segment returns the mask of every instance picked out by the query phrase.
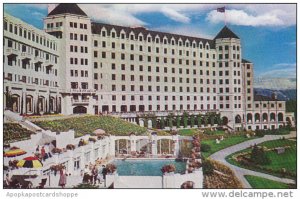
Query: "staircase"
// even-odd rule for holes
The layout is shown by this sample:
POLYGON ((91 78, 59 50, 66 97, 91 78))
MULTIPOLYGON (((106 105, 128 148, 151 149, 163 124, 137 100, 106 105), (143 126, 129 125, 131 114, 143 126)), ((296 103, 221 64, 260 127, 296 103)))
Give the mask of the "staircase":
POLYGON ((9 110, 5 110, 4 113, 4 121, 15 122, 21 125, 22 127, 34 132, 42 131, 43 129, 39 127, 31 122, 27 120, 24 120, 23 117, 18 114, 13 112, 9 110))
POLYGON ((224 125, 223 128, 227 128, 230 134, 231 133, 235 132, 235 131, 232 127, 227 124, 228 125, 224 125))

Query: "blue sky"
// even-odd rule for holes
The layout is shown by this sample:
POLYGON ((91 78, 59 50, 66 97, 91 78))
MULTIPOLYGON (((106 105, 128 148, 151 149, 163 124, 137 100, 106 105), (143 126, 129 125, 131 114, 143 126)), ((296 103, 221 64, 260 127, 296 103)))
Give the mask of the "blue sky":
MULTIPOLYGON (((123 4, 80 4, 80 7, 95 21, 127 26, 144 26, 150 29, 207 38, 212 38, 221 30, 224 25, 224 14, 216 12, 216 8, 226 6, 226 17, 227 25, 241 38, 243 58, 251 60, 254 64, 255 77, 261 77, 265 79, 272 78, 296 78, 296 4, 228 4, 224 5, 218 4, 123 4)), ((39 28, 43 28, 43 19, 47 14, 47 4, 4 4, 4 11, 23 20, 39 28)))

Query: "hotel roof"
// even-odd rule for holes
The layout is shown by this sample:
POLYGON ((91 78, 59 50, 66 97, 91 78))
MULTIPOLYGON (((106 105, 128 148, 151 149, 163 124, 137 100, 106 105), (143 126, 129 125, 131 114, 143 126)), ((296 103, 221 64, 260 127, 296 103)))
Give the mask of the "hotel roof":
POLYGON ((136 38, 141 32, 143 34, 144 38, 145 41, 149 33, 153 38, 157 36, 157 34, 160 38, 160 42, 163 42, 163 39, 165 36, 170 44, 170 42, 173 36, 174 39, 177 44, 180 37, 184 43, 187 39, 190 43, 190 46, 194 40, 195 41, 198 47, 200 42, 204 43, 203 44, 203 48, 205 48, 205 44, 207 43, 211 46, 209 47, 213 49, 215 48, 215 44, 214 40, 196 37, 181 35, 156 31, 149 30, 143 27, 129 27, 114 25, 107 24, 95 22, 92 22, 92 33, 95 34, 101 34, 101 31, 103 27, 108 31, 108 34, 113 28, 116 32, 117 36, 120 36, 120 31, 124 30, 126 34, 126 37, 129 37, 130 33, 133 32, 136 38))
POLYGON ((239 37, 232 31, 226 26, 223 27, 223 28, 217 35, 214 39, 215 41, 215 39, 226 38, 234 38, 239 39, 239 37))
POLYGON ((77 4, 73 3, 62 3, 60 4, 51 11, 48 15, 49 16, 57 15, 62 14, 73 14, 78 15, 87 16, 86 14, 77 4))

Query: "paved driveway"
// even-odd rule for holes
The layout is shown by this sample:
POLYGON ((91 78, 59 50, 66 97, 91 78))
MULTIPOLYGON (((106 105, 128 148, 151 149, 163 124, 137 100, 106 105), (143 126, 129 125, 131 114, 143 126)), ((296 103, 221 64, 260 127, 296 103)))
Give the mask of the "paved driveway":
MULTIPOLYGON (((214 160, 218 161, 232 169, 237 177, 241 182, 242 183, 244 188, 252 188, 244 176, 247 175, 251 175, 261 177, 272 180, 285 183, 295 183, 294 180, 283 178, 277 177, 263 173, 250 170, 238 167, 229 163, 224 159, 229 155, 244 149, 248 148, 250 145, 259 144, 266 141, 275 140, 280 138, 283 137, 283 135, 267 135, 263 137, 251 140, 226 148, 215 153, 208 157, 214 160)), ((293 131, 289 134, 284 136, 284 137, 288 139, 289 138, 296 137, 296 131, 293 131)))

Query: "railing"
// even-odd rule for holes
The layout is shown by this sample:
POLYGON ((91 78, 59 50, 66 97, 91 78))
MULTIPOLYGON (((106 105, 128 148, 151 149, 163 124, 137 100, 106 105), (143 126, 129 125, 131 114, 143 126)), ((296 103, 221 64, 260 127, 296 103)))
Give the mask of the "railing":
POLYGON ((70 89, 70 92, 73 93, 93 93, 97 90, 93 89, 70 89))
POLYGON ((72 103, 75 104, 88 103, 89 103, 89 99, 72 99, 72 103))
POLYGON ((8 53, 13 54, 17 54, 18 52, 18 50, 14 49, 10 47, 11 48, 7 48, 6 51, 8 53))

